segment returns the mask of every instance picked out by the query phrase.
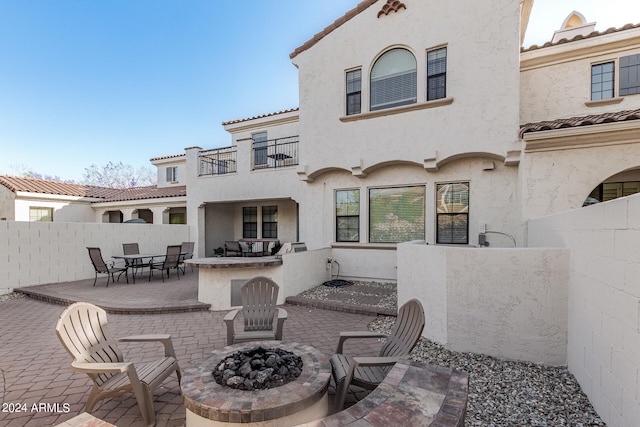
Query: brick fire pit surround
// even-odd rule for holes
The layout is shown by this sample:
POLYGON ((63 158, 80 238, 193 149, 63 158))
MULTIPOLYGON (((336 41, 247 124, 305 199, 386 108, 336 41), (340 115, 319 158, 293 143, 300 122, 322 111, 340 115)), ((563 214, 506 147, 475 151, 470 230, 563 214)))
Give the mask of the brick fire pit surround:
POLYGON ((272 426, 300 424, 324 417, 328 414, 328 400, 327 393, 331 370, 328 357, 311 346, 297 343, 285 343, 278 341, 257 341, 228 346, 214 352, 200 367, 184 370, 181 386, 187 411, 186 424, 190 427, 227 425, 231 423, 236 423, 254 426, 272 426), (244 351, 260 346, 267 348, 277 348, 292 352, 301 357, 303 362, 303 369, 301 374, 296 380, 275 388, 262 390, 240 390, 220 385, 215 381, 212 372, 221 360, 238 351, 244 351))

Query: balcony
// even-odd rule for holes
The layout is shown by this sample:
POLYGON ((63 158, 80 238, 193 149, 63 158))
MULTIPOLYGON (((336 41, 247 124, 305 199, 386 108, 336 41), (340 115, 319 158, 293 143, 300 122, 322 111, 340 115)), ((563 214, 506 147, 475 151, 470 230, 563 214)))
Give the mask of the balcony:
POLYGON ((292 166, 298 165, 299 161, 298 153, 299 139, 298 135, 265 141, 254 141, 252 149, 253 153, 252 158, 252 170, 260 169, 277 168, 292 166))
POLYGON ((237 147, 235 146, 221 148, 203 151, 199 152, 199 176, 204 176, 219 175, 237 172, 237 147))

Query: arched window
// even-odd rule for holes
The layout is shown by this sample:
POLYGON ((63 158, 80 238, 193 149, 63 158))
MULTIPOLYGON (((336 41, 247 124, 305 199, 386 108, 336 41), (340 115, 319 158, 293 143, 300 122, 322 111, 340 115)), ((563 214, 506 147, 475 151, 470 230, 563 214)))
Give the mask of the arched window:
POLYGON ((404 105, 409 104, 416 103, 417 99, 417 92, 416 85, 417 81, 416 72, 416 60, 412 53, 404 49, 399 48, 395 48, 386 52, 381 56, 377 60, 373 66, 370 77, 371 85, 370 110, 372 111, 404 105))

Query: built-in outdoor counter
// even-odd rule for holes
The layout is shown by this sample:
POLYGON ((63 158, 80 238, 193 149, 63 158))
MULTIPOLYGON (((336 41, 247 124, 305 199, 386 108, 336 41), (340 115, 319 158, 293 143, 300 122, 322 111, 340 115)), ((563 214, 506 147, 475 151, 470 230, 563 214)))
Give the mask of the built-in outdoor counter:
MULTIPOLYGON (((264 276, 270 278, 282 287, 283 280, 283 261, 281 257, 271 256, 263 257, 231 257, 199 258, 188 260, 184 263, 199 269, 198 301, 211 304, 211 310, 228 310, 232 307, 241 305, 240 296, 240 286, 249 279, 258 276, 264 276)), ((281 289, 278 299, 278 304, 283 304, 285 296, 281 289)))

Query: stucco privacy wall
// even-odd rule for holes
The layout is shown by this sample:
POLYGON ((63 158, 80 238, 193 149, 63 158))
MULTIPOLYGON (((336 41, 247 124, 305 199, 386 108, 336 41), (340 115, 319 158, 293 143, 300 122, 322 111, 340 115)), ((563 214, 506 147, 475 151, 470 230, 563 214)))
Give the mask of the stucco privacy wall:
POLYGON ((568 356, 568 367, 576 378, 599 414, 608 425, 635 427, 640 425, 640 325, 640 194, 529 221, 529 246, 561 246, 571 249, 571 257, 569 277, 568 356))
POLYGON ((415 243, 398 244, 398 305, 412 298, 419 298, 425 308, 426 322, 424 336, 438 342, 455 351, 482 353, 502 358, 522 360, 551 365, 566 365, 567 331, 567 287, 569 250, 557 248, 497 248, 499 249, 438 246, 415 243))
POLYGON ((104 224, 90 223, 56 223, 0 221, 0 241, 6 242, 0 246, 0 294, 9 292, 15 288, 33 285, 85 279, 94 277, 94 272, 86 247, 96 246, 101 248, 104 260, 110 260, 112 255, 122 254, 122 243, 138 242, 141 252, 165 253, 167 245, 176 244, 190 240, 189 226, 185 225, 104 224))

